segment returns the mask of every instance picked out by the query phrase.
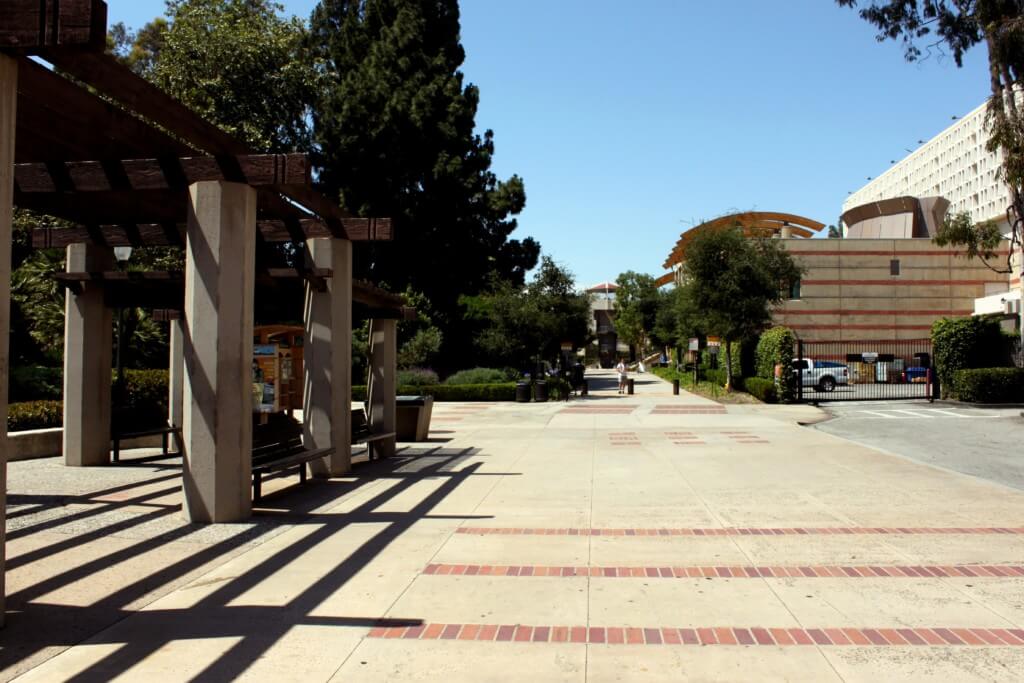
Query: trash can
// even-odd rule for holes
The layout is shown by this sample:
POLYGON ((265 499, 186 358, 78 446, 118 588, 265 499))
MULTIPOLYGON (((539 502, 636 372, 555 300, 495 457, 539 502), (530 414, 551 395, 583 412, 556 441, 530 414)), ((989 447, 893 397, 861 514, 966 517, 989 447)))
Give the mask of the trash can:
POLYGON ((516 383, 516 389, 515 398, 516 402, 526 403, 531 401, 531 391, 529 382, 521 381, 516 383))
POLYGON ((542 380, 537 380, 534 385, 534 400, 537 402, 546 402, 548 399, 548 390, 546 381, 542 380))
POLYGON ((673 395, 679 395, 680 387, 680 383, 679 379, 674 379, 672 382, 673 395))
POLYGON ((431 419, 433 400, 433 396, 396 396, 396 441, 411 442, 426 441, 429 436, 429 428, 431 419))
POLYGON ((634 393, 634 379, 631 378, 627 380, 627 394, 629 395, 633 395, 634 393))

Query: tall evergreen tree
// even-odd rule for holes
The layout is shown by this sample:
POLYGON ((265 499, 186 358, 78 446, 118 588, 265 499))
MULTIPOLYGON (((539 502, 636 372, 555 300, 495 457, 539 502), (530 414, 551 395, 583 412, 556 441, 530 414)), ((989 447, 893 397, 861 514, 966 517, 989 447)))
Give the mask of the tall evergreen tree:
MULTIPOLYGON (((354 214, 395 218, 396 240, 357 250, 356 272, 398 290, 408 285, 428 296, 438 315, 438 321, 446 330, 461 324, 458 296, 484 291, 493 274, 520 287, 537 261, 540 247, 533 239, 509 240, 525 202, 524 182, 517 175, 501 182, 490 169, 494 147, 493 131, 475 134, 479 90, 465 83, 460 67, 463 61, 457 0, 323 0, 312 14, 309 45, 323 73, 319 100, 314 107, 313 120, 320 165, 319 181, 325 192, 354 214)), ((465 335, 446 335, 446 355, 468 350, 452 348, 465 335)))

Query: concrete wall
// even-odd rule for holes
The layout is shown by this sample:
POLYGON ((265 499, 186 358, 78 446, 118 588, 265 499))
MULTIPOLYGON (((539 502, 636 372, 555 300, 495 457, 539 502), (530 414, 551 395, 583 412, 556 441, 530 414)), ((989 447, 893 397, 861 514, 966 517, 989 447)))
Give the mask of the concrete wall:
POLYGON ((980 260, 963 257, 957 249, 939 247, 927 239, 792 239, 780 241, 807 269, 802 281, 800 300, 785 301, 775 316, 776 323, 791 327, 804 340, 875 340, 928 339, 933 321, 942 317, 965 316, 973 314, 975 299, 986 295, 986 289, 1009 289, 1008 275, 991 272, 980 260), (900 275, 890 275, 891 260, 899 260, 900 275))
MULTIPOLYGON (((16 461, 58 456, 62 455, 63 428, 50 428, 48 429, 26 430, 8 433, 9 461, 16 461)), ((162 444, 162 437, 157 435, 122 440, 121 445, 122 451, 138 448, 159 448, 162 444)))

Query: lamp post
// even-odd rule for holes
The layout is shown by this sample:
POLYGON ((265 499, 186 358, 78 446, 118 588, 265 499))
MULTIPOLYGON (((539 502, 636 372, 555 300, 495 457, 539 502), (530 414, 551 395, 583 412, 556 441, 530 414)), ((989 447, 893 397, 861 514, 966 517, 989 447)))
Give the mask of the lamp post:
MULTIPOLYGON (((123 407, 125 397, 124 374, 122 358, 122 350, 124 342, 124 308, 120 305, 117 310, 117 329, 115 362, 116 370, 117 401, 123 407)), ((132 253, 132 246, 124 246, 122 247, 114 247, 113 251, 118 265, 118 269, 122 271, 126 267, 132 253)))

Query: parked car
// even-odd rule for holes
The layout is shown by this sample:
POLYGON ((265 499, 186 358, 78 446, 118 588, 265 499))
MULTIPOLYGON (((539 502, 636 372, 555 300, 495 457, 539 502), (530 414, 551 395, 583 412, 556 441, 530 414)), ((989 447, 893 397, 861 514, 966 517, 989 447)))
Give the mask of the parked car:
POLYGON ((849 380, 849 372, 846 365, 838 362, 830 361, 819 361, 806 359, 793 359, 792 364, 793 372, 798 373, 802 368, 802 382, 803 386, 815 387, 819 390, 825 392, 831 392, 839 385, 847 385, 849 380))

